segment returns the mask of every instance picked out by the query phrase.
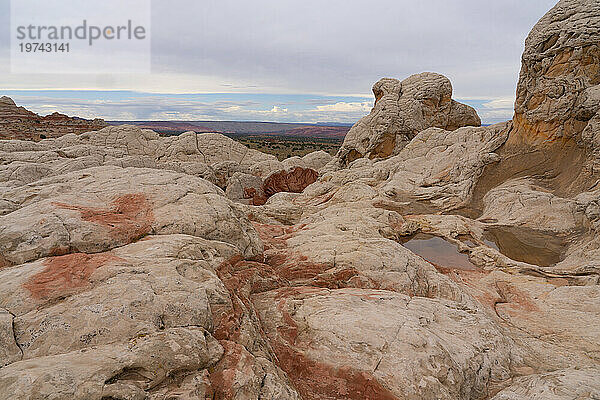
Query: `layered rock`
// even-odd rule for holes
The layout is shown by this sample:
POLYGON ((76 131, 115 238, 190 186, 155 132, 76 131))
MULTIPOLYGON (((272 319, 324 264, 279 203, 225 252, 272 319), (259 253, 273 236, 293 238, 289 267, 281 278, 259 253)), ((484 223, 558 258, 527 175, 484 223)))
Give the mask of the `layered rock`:
POLYGON ((500 167, 511 175, 546 175, 548 185, 562 194, 588 190, 598 181, 598 138, 600 99, 600 17, 600 4, 593 1, 575 1, 561 1, 536 24, 526 41, 518 85, 513 129, 504 151, 506 160, 500 167))
POLYGON ((581 134, 600 109, 600 61, 600 21, 597 17, 600 13, 600 4, 592 1, 572 1, 560 2, 538 22, 527 38, 522 60, 522 67, 517 90, 517 98, 515 106, 515 136, 520 136, 525 143, 540 144, 560 140, 581 139, 581 134))
POLYGON ((382 79, 373 86, 373 92, 375 96, 375 105, 371 113, 354 125, 348 133, 336 157, 336 162, 344 166, 359 158, 365 157, 371 159, 385 158, 397 154, 418 133, 429 127, 435 127, 451 130, 464 126, 481 126, 481 121, 474 109, 468 106, 452 100, 452 86, 448 78, 436 73, 421 73, 410 77, 401 82, 395 79, 387 78, 382 79))
POLYGON ((18 107, 11 98, 3 95, 0 99, 0 118, 11 118, 15 119, 20 118, 28 119, 36 116, 33 112, 27 110, 23 107, 18 107))
POLYGON ((493 397, 493 400, 505 400, 548 399, 552 398, 559 399, 594 398, 600 396, 600 386, 597 379, 598 370, 585 368, 583 369, 572 368, 570 369, 554 371, 549 373, 524 377, 519 379, 510 387, 501 391, 500 393, 493 397))
POLYGON ((98 130, 108 125, 103 120, 99 119, 89 120, 73 117, 69 117, 63 114, 55 113, 45 116, 41 116, 16 105, 13 100, 8 97, 4 96, 0 98, 0 139, 39 140, 47 138, 58 137, 70 133, 81 133, 98 130))

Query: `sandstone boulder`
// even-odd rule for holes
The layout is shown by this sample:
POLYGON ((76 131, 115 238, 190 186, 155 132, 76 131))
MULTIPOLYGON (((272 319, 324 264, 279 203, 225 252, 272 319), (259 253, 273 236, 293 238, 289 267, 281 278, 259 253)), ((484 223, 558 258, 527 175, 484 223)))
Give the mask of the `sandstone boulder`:
POLYGON ((294 167, 291 169, 278 171, 271 174, 264 180, 263 186, 265 195, 268 197, 280 192, 285 192, 300 193, 308 186, 316 181, 318 177, 318 173, 310 168, 294 167))
POLYGON ((263 182, 261 178, 253 175, 241 173, 237 172, 228 181, 226 191, 227 197, 233 201, 254 205, 263 205, 266 201, 266 197, 263 188, 263 182))
POLYGON ((377 82, 373 87, 375 98, 375 105, 370 114, 359 121, 348 133, 336 157, 336 161, 344 166, 359 158, 364 157, 373 159, 384 158, 397 154, 419 132, 430 127, 436 127, 451 130, 464 126, 481 126, 481 121, 473 108, 452 100, 452 87, 450 81, 442 75, 433 73, 422 73, 408 78, 401 82, 395 79, 385 78, 377 82))
POLYGON ((253 298, 272 344, 282 366, 304 398, 339 398, 342 394, 351 399, 445 398, 482 398, 487 395, 489 380, 505 380, 510 375, 511 343, 493 325, 484 321, 486 317, 468 309, 457 310, 450 304, 383 291, 359 289, 308 289, 296 288, 264 293, 253 298), (468 333, 472 326, 477 326, 478 334, 474 337, 468 333), (490 350, 480 354, 481 348, 490 350))
POLYGON ((184 371, 192 371, 209 367, 219 359, 223 350, 215 339, 207 338, 201 329, 189 328, 176 328, 152 335, 135 338, 126 344, 100 346, 92 352, 79 351, 14 363, 0 370, 0 393, 15 398, 31 399, 38 398, 69 398, 73 399, 112 398, 143 399, 147 398, 147 391, 154 388, 172 374, 184 371), (160 353, 161 363, 155 363, 155 356, 160 353))
POLYGON ((324 151, 320 150, 305 155, 302 159, 305 164, 305 166, 314 170, 318 171, 322 168, 329 162, 330 162, 333 157, 328 153, 324 151))

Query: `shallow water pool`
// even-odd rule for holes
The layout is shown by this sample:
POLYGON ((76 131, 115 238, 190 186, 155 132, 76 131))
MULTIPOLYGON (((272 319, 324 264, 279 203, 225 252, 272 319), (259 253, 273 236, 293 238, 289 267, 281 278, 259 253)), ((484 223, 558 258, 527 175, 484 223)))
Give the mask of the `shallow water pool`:
POLYGON ((414 253, 420 256, 426 260, 438 266, 442 267, 465 270, 473 270, 477 269, 475 265, 470 262, 468 256, 459 252, 456 246, 441 238, 433 236, 418 234, 403 244, 403 246, 409 249, 414 253))

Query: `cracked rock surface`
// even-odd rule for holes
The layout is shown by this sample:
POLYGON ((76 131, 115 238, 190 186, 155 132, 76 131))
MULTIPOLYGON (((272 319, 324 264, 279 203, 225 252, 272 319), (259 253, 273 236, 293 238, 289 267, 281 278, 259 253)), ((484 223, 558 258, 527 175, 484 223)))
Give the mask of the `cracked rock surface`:
POLYGON ((366 157, 371 159, 384 158, 395 155, 407 145, 416 134, 429 127, 435 127, 451 130, 464 126, 481 126, 481 120, 474 109, 452 99, 452 86, 450 80, 444 76, 436 73, 427 72, 414 75, 401 82, 392 78, 381 79, 372 87, 375 98, 375 105, 370 114, 355 124, 348 133, 334 161, 332 166, 340 165, 345 166, 359 158, 366 157))
POLYGON ((319 152, 281 162, 217 134, 188 133, 164 139, 152 131, 124 126, 37 142, 0 140, 0 399, 136 400, 197 399, 320 399, 542 400, 600 399, 600 194, 593 166, 600 146, 595 139, 597 61, 594 57, 600 14, 596 0, 562 0, 534 29, 526 44, 514 121, 483 127, 473 110, 451 100, 452 86, 443 76, 426 72, 401 81, 384 78, 373 87, 377 102, 372 113, 354 127, 336 158, 319 152), (553 84, 578 78, 576 90, 565 85, 565 99, 551 91, 553 84))

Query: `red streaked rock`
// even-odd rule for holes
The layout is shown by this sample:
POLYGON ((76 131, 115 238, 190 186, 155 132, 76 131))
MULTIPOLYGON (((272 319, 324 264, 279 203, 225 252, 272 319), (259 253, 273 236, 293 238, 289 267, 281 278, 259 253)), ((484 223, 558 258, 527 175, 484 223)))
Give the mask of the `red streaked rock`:
POLYGON ((23 284, 23 287, 29 291, 32 297, 39 300, 55 298, 72 293, 89 285, 89 279, 95 270, 108 264, 122 259, 109 253, 92 254, 76 253, 60 256, 47 258, 44 262, 46 268, 42 271, 34 275, 23 284))

